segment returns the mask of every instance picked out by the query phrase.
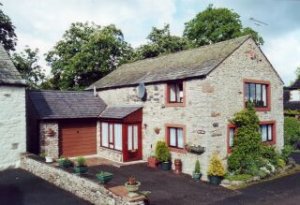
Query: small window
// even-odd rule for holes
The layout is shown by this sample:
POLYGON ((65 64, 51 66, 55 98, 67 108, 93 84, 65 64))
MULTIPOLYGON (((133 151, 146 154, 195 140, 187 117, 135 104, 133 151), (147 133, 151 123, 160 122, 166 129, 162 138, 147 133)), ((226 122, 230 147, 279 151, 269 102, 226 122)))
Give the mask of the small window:
POLYGON ((176 83, 168 84, 168 97, 167 95, 168 99, 168 103, 183 103, 184 101, 183 84, 183 82, 178 82, 176 83))
POLYGON ((169 140, 168 138, 169 146, 170 147, 182 149, 184 148, 184 143, 183 128, 175 128, 169 127, 168 130, 169 134, 168 132, 169 140))
POLYGON ((246 83, 245 86, 245 95, 244 97, 246 102, 250 102, 254 103, 254 106, 258 108, 267 108, 268 106, 268 92, 269 86, 268 84, 252 83, 246 83))
POLYGON ((288 101, 300 101, 300 90, 291 90, 290 93, 290 100, 288 101))
POLYGON ((230 149, 231 148, 234 146, 234 142, 235 128, 233 127, 231 128, 229 128, 229 145, 228 143, 230 149))
POLYGON ((267 124, 263 125, 260 125, 260 129, 262 141, 263 142, 273 141, 273 125, 271 124, 267 124))
POLYGON ((104 122, 102 123, 101 124, 101 146, 104 147, 117 150, 122 150, 122 124, 116 123, 108 123, 104 122))

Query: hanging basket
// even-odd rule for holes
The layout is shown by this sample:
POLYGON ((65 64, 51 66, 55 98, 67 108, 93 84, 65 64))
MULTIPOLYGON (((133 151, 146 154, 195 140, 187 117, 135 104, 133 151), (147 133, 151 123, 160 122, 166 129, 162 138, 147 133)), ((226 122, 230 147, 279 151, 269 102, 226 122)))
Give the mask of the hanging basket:
POLYGON ((202 145, 195 146, 197 145, 185 145, 185 148, 188 152, 199 155, 203 154, 205 151, 205 147, 200 146, 202 145))

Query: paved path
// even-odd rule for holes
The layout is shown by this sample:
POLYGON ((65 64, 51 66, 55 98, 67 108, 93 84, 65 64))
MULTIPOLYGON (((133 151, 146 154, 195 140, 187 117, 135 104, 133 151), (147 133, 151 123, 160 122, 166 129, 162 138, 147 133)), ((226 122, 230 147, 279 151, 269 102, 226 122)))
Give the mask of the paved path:
POLYGON ((89 203, 83 200, 78 198, 72 194, 61 189, 27 172, 20 169, 16 169, 12 170, 8 170, 0 172, 0 204, 3 205, 70 205, 88 205, 89 203))

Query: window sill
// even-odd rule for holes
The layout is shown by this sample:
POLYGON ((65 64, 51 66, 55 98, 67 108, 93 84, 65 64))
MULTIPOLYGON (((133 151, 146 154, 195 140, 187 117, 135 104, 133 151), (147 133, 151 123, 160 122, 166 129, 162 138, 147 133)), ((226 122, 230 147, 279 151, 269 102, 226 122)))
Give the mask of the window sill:
POLYGON ((258 112, 262 112, 271 111, 271 108, 270 107, 260 108, 259 107, 254 109, 258 112))
POLYGON ((185 107, 185 103, 183 102, 181 103, 166 103, 165 106, 168 107, 185 107))
POLYGON ((170 152, 172 152, 183 153, 183 154, 187 153, 187 150, 178 148, 170 147, 169 148, 170 152))

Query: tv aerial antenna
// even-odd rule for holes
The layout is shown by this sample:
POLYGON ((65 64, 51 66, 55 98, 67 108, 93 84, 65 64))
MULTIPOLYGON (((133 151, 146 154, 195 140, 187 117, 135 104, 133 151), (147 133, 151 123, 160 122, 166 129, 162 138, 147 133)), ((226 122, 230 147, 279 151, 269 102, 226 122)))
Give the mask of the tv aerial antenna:
POLYGON ((253 22, 256 26, 268 26, 268 24, 260 20, 256 19, 252 17, 250 17, 249 20, 253 22))

